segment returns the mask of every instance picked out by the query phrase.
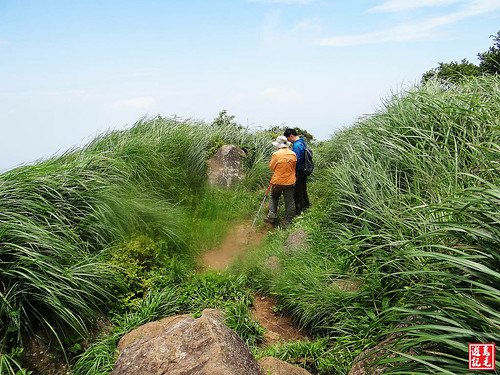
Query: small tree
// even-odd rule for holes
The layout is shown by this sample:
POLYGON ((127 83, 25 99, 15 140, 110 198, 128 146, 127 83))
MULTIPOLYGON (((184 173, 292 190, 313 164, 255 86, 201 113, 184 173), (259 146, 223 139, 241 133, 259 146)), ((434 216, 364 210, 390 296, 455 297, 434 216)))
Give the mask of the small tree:
POLYGON ((460 62, 454 62, 446 63, 440 62, 438 67, 430 70, 424 73, 421 80, 423 84, 433 77, 451 83, 460 83, 464 78, 477 76, 483 74, 500 74, 500 31, 498 31, 496 36, 491 35, 494 41, 493 45, 488 51, 477 54, 480 61, 479 66, 478 66, 464 59, 460 62))
POLYGON ((489 48, 489 50, 485 52, 477 54, 480 61, 479 68, 482 73, 491 74, 500 74, 500 31, 498 31, 496 36, 492 35, 489 37, 493 38, 494 42, 493 46, 489 48))
POLYGON ((228 111, 224 109, 219 112, 219 113, 217 117, 213 120, 212 125, 212 126, 216 127, 229 126, 233 126, 239 129, 243 129, 243 127, 235 122, 234 120, 235 116, 234 115, 230 115, 226 112, 228 111))
MULTIPOLYGON (((279 126, 275 125, 261 131, 258 133, 267 134, 268 134, 270 138, 275 138, 278 136, 283 135, 284 132, 286 128, 291 128, 291 126, 287 126, 283 125, 279 126)), ((293 127, 297 132, 299 135, 304 137, 308 142, 310 141, 314 141, 314 136, 306 130, 303 129, 298 127, 293 127)))
POLYGON ((455 83, 459 83, 464 79, 468 77, 478 76, 480 73, 479 67, 470 62, 466 59, 464 59, 460 62, 456 62, 446 63, 440 62, 438 67, 430 70, 423 74, 422 79, 423 84, 432 78, 438 78, 444 81, 455 83))

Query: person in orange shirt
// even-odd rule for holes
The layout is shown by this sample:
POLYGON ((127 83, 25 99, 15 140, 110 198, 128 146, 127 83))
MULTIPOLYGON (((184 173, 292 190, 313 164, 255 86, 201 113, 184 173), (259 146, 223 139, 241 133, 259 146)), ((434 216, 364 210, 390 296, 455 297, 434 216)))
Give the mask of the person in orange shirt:
POLYGON ((290 224, 294 215, 295 206, 294 197, 294 185, 296 181, 296 173, 295 173, 297 158, 296 154, 290 149, 291 143, 287 141, 286 137, 282 136, 278 136, 273 144, 278 150, 273 153, 268 167, 274 172, 270 182, 272 186, 269 207, 269 211, 265 221, 274 225, 276 224, 279 199, 283 194, 285 205, 285 214, 284 227, 290 224))

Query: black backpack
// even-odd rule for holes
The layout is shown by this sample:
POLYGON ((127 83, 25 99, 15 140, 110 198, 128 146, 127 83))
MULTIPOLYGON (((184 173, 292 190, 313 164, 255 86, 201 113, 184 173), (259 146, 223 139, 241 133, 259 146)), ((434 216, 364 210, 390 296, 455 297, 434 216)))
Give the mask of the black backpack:
POLYGON ((304 151, 304 165, 302 171, 303 176, 307 176, 311 175, 314 169, 314 165, 313 156, 312 150, 310 150, 306 145, 306 147, 304 151))

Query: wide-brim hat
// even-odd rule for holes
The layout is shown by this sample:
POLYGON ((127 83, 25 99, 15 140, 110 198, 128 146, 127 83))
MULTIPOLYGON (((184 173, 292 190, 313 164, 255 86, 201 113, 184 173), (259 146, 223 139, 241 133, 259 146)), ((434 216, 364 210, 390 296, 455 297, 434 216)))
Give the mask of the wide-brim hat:
POLYGON ((278 136, 276 139, 276 141, 272 142, 273 146, 280 148, 290 147, 291 143, 286 140, 288 139, 284 136, 278 136))

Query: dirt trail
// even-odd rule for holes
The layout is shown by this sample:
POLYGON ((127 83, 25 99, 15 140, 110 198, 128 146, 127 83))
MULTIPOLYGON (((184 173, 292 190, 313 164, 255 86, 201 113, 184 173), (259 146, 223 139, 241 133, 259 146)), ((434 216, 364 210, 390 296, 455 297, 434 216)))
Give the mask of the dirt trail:
POLYGON ((279 313, 275 312, 276 300, 270 296, 257 294, 254 297, 254 304, 251 310, 252 317, 259 322, 260 325, 266 329, 262 346, 267 346, 272 345, 278 342, 282 342, 302 340, 306 340, 307 336, 295 326, 290 318, 279 313))
POLYGON ((259 244, 267 233, 268 229, 252 229, 251 224, 244 222, 236 225, 230 229, 226 237, 221 245, 204 253, 201 263, 201 268, 207 270, 217 270, 221 271, 226 269, 230 264, 251 247, 259 244))
MULTIPOLYGON (((201 270, 214 270, 223 271, 234 261, 252 247, 257 246, 268 232, 270 227, 262 229, 252 229, 251 223, 240 223, 231 228, 225 239, 221 245, 204 253, 200 263, 201 270)), ((254 304, 251 310, 252 317, 256 320, 266 329, 263 346, 267 346, 281 341, 282 342, 307 339, 306 335, 297 328, 292 322, 290 318, 275 312, 276 300, 268 295, 255 294, 254 297, 254 304)))

